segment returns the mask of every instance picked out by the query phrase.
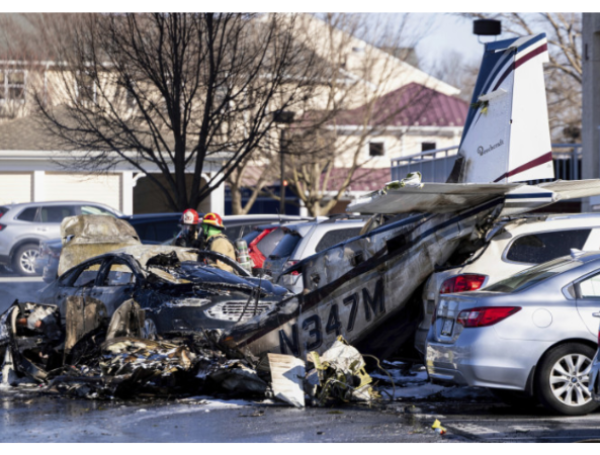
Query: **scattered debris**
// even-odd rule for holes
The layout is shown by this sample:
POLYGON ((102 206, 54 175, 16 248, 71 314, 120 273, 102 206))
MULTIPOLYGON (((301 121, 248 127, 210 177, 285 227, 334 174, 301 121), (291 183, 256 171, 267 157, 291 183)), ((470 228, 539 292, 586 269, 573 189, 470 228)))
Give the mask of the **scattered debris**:
POLYGON ((155 340, 143 338, 144 311, 133 298, 123 303, 109 320, 102 304, 90 303, 74 297, 68 301, 65 317, 62 321, 59 308, 54 305, 15 302, 0 318, 0 358, 4 359, 2 367, 2 381, 5 386, 34 387, 39 391, 62 394, 78 398, 101 399, 144 397, 175 397, 196 396, 200 393, 217 394, 225 393, 229 396, 273 397, 293 406, 305 407, 305 393, 318 405, 355 401, 370 402, 381 397, 372 389, 372 378, 365 372, 365 363, 360 353, 341 337, 320 357, 315 351, 309 354, 307 363, 293 356, 270 354, 260 359, 218 344, 219 335, 207 331, 203 337, 176 337, 166 340, 157 335, 155 340))
POLYGON ((285 402, 297 407, 305 407, 305 394, 303 385, 305 378, 305 365, 302 360, 292 356, 277 354, 268 354, 269 363, 272 381, 272 386, 274 397, 285 402))
POLYGON ((437 419, 436 419, 433 424, 431 428, 439 435, 443 435, 447 433, 447 430, 442 426, 440 421, 437 419))
POLYGON ((340 335, 332 346, 321 356, 315 351, 308 353, 308 361, 312 363, 316 371, 316 375, 312 372, 308 372, 309 395, 314 396, 320 406, 333 402, 361 401, 370 402, 382 397, 372 388, 372 378, 366 373, 364 360, 358 351, 346 342, 340 335), (316 376, 318 383, 314 385, 316 376))
POLYGON ((238 359, 229 360, 222 364, 213 365, 207 379, 213 382, 219 388, 225 391, 233 393, 235 395, 243 395, 247 394, 264 395, 267 389, 267 382, 260 378, 255 368, 252 367, 247 360, 238 359))

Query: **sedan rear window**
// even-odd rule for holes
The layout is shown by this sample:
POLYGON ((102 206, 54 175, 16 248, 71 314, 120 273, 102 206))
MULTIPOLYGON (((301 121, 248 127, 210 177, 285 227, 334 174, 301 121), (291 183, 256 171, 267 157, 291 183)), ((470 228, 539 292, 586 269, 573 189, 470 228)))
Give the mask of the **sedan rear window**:
POLYGON ((582 265, 580 261, 570 259, 560 258, 549 262, 527 269, 504 280, 502 280, 483 289, 483 290, 492 292, 509 293, 521 291, 547 279, 582 265))
POLYGON ((295 233, 286 233, 281 239, 269 257, 275 259, 285 258, 291 256, 295 250, 297 245, 301 239, 299 235, 295 233))
POLYGON ((516 239, 512 244, 505 258, 510 261, 531 264, 540 264, 569 254, 571 249, 583 249, 583 248, 592 229, 579 229, 577 230, 571 230, 541 233, 529 235, 525 235, 516 239))

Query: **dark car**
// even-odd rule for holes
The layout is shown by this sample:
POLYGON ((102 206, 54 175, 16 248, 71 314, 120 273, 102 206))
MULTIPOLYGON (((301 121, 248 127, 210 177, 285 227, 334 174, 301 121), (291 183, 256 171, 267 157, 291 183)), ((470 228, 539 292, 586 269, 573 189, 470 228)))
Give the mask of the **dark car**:
MULTIPOLYGON (((143 244, 160 244, 169 245, 179 232, 182 213, 170 213, 140 214, 123 216, 119 217, 133 226, 137 233, 140 240, 143 244)), ((245 232, 251 231, 255 226, 269 222, 273 223, 278 220, 285 221, 296 221, 304 218, 296 216, 257 215, 235 215, 224 217, 225 234, 233 241, 245 232)), ((62 247, 62 240, 59 238, 40 242, 39 253, 35 263, 36 272, 43 275, 44 282, 50 283, 57 278, 58 264, 62 247)))
POLYGON ((288 295, 287 290, 268 281, 254 278, 234 261, 218 253, 163 245, 136 245, 91 258, 70 269, 42 291, 42 301, 57 305, 62 315, 66 314, 67 300, 72 299, 83 299, 77 305, 94 303, 100 306, 109 318, 126 300, 133 299, 145 310, 147 336, 155 333, 164 335, 200 332, 205 329, 226 328, 241 320, 247 320, 263 312, 270 306, 288 295), (234 268, 235 273, 230 273, 206 264, 219 259, 234 268))
POLYGON ((143 244, 161 244, 177 235, 179 231, 179 226, 182 213, 156 213, 154 214, 141 214, 124 216, 120 218, 126 221, 133 226, 143 244))
MULTIPOLYGON (((150 214, 128 215, 119 217, 133 226, 143 244, 160 244, 174 237, 179 232, 179 222, 181 217, 181 213, 159 213, 155 214, 150 214)), ((37 273, 42 275, 45 282, 49 283, 56 279, 57 275, 59 260, 62 248, 62 240, 57 238, 40 242, 38 255, 35 262, 35 268, 37 273)))

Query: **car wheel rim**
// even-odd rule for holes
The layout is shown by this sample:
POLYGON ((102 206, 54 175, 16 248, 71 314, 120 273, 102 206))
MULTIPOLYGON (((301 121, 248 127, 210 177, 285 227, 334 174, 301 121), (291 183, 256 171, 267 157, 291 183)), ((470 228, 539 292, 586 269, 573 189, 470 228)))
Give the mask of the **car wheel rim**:
POLYGON ((592 363, 591 359, 582 354, 569 354, 559 359, 552 368, 549 380, 552 393, 563 404, 574 407, 582 406, 590 402, 592 398, 588 389, 589 383, 589 374, 591 369, 592 363))
POLYGON ((36 259, 39 255, 38 251, 34 249, 24 251, 20 258, 20 263, 21 267, 25 272, 30 273, 34 273, 35 269, 34 267, 36 259))

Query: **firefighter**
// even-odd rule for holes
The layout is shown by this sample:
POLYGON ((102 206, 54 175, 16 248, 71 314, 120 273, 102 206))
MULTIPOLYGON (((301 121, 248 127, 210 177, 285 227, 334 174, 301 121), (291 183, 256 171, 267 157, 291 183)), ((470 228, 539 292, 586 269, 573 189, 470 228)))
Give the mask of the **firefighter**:
POLYGON ((181 231, 175 239, 173 243, 175 246, 190 247, 201 249, 205 248, 203 243, 204 238, 201 232, 199 232, 199 215, 195 209, 188 209, 183 212, 180 222, 181 231))
MULTIPOLYGON (((222 219, 217 213, 207 213, 202 220, 202 233, 203 233, 205 249, 211 251, 219 253, 229 257, 234 261, 236 261, 235 249, 233 245, 223 232, 225 228, 223 224, 222 219)), ((234 269, 221 261, 217 260, 216 263, 216 267, 229 272, 233 272, 234 269)))

